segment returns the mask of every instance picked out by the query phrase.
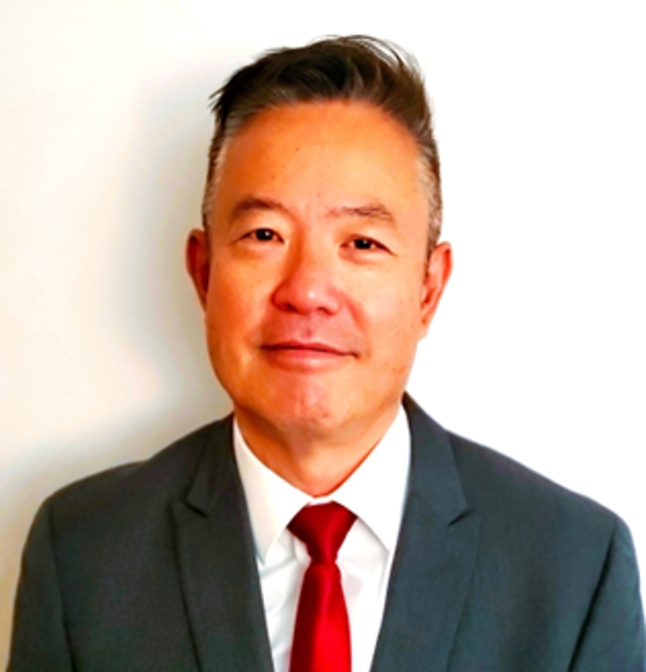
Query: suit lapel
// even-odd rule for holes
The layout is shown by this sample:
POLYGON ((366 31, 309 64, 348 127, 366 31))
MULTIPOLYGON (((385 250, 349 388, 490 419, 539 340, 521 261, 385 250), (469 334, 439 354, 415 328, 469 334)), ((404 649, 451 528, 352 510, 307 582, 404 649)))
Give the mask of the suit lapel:
POLYGON ((188 615, 201 672, 219 671, 272 672, 271 652, 267 636, 260 588, 249 522, 242 488, 232 454, 231 418, 215 425, 210 441, 205 450, 186 501, 172 503, 172 518, 175 529, 179 571, 188 615))
POLYGON ((477 514, 468 508, 461 486, 447 435, 407 397, 405 403, 411 427, 412 454, 410 487, 386 600, 386 608, 371 672, 422 672, 446 672, 459 621, 466 598, 475 561, 480 520, 477 514))
MULTIPOLYGON (((420 410, 410 399, 405 398, 411 428, 412 454, 410 487, 386 601, 386 608, 371 672, 446 672, 475 562, 480 519, 466 504, 447 434, 420 410)), ((272 672, 271 652, 267 635, 250 525, 242 488, 232 454, 231 419, 215 425, 186 501, 173 503, 172 510, 180 578, 201 672, 227 671, 272 672)))

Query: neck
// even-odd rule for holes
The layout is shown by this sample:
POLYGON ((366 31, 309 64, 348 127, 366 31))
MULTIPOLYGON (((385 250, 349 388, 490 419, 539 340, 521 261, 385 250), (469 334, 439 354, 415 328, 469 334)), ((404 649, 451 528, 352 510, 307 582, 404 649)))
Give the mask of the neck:
POLYGON ((395 419, 399 408, 399 404, 369 423, 352 423, 333 432, 319 432, 306 427, 277 428, 266 424, 236 407, 235 413, 239 428, 249 448, 264 465, 296 488, 314 497, 328 495, 339 487, 360 465, 384 436, 395 419))

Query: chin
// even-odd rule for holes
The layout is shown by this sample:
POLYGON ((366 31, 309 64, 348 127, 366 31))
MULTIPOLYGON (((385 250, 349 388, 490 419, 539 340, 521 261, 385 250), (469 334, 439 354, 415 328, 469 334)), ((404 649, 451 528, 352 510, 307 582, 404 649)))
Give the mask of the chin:
POLYGON ((269 411, 277 421, 282 420, 281 424, 308 427, 325 427, 333 423, 338 413, 335 410, 331 395, 327 392, 307 390, 290 389, 292 390, 278 390, 274 397, 275 402, 269 411))
POLYGON ((263 394, 262 398, 253 400, 257 403, 240 403, 238 407, 243 408, 283 435, 301 436, 303 439, 327 436, 338 431, 346 422, 347 405, 341 403, 328 391, 320 388, 296 389, 293 385, 291 388, 280 387, 263 394))

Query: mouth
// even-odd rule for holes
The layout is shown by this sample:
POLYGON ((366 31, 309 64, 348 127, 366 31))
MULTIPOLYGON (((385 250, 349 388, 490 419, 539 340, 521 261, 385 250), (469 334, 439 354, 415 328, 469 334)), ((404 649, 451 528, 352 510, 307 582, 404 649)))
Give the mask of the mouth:
POLYGON ((305 341, 287 340, 285 341, 279 341, 266 344, 262 347, 269 350, 293 350, 297 351, 302 350, 308 351, 325 352, 332 354, 346 354, 344 351, 333 345, 324 342, 316 341, 305 341))
POLYGON ((262 349, 266 355, 279 363, 290 365, 305 366, 313 366, 339 362, 346 358, 355 356, 352 352, 329 343, 318 341, 303 341, 287 340, 263 344, 262 349))

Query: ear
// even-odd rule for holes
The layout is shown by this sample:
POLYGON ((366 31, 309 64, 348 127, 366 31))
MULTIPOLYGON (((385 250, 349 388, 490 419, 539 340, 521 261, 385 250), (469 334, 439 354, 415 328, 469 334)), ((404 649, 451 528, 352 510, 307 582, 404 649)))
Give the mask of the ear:
POLYGON ((208 290, 210 267, 210 252, 209 241, 206 232, 200 229, 193 229, 190 233, 187 241, 186 252, 186 264, 188 272, 191 277, 199 298, 202 307, 205 308, 208 290))
POLYGON ((435 246, 426 264, 426 273, 422 289, 421 317, 422 327, 420 338, 426 335, 444 290, 447 284, 453 268, 453 255, 450 243, 444 242, 435 246))

